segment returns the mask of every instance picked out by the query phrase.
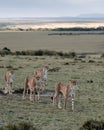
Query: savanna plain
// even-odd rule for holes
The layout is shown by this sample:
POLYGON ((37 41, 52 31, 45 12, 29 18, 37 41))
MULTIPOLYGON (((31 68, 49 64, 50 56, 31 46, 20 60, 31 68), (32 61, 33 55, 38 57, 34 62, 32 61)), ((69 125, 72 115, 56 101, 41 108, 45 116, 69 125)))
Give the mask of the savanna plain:
MULTIPOLYGON (((14 70, 15 74, 15 79, 13 85, 13 87, 15 90, 23 88, 24 80, 26 76, 32 76, 37 68, 45 66, 43 65, 48 65, 50 69, 48 73, 48 78, 47 85, 45 88, 44 92, 42 92, 40 101, 29 101, 29 94, 25 100, 22 99, 22 93, 17 93, 10 95, 9 94, 5 95, 0 94, 0 126, 4 126, 8 124, 16 124, 23 121, 27 122, 31 122, 36 129, 44 130, 48 129, 49 130, 76 130, 81 127, 84 122, 91 119, 98 120, 104 120, 104 54, 104 34, 94 34, 62 35, 48 35, 53 32, 47 31, 36 31, 34 32, 0 32, 0 48, 7 47, 13 51, 26 50, 40 50, 38 49, 47 50, 52 50, 66 52, 75 52, 76 56, 72 58, 68 57, 60 56, 56 55, 52 56, 31 56, 27 55, 23 56, 19 55, 8 55, 0 56, 0 89, 3 89, 5 87, 4 78, 4 74, 6 70, 10 69, 11 66, 14 70), (56 83, 60 81, 66 84, 68 84, 69 79, 73 79, 77 81, 76 93, 75 102, 75 110, 76 111, 72 112, 71 107, 71 101, 69 97, 67 104, 67 109, 59 109, 55 106, 53 106, 51 98, 54 92, 54 87, 56 83)), ((63 97, 62 99, 62 105, 63 103, 63 97)))

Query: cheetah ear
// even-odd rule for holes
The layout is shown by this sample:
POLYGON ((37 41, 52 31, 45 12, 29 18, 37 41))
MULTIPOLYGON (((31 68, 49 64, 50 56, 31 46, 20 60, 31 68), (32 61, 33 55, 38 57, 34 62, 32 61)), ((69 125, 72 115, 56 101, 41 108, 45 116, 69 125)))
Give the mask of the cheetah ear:
POLYGON ((76 81, 72 79, 68 81, 72 82, 70 83, 76 83, 76 81))
POLYGON ((69 80, 69 82, 72 82, 74 80, 69 80))
POLYGON ((13 68, 11 71, 12 75, 14 72, 13 68))

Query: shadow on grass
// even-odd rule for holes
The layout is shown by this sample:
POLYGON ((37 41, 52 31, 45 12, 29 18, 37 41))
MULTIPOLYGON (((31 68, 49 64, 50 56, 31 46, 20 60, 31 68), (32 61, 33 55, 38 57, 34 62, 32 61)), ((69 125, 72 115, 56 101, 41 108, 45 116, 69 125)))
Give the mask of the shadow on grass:
MULTIPOLYGON (((53 90, 45 89, 45 90, 41 92, 43 94, 47 96, 49 96, 49 94, 53 94, 55 92, 53 90)), ((22 88, 18 88, 20 89, 15 89, 13 92, 13 94, 23 94, 23 90, 25 89, 22 88)), ((8 94, 8 93, 3 92, 6 90, 0 89, 0 95, 4 96, 8 94)), ((28 94, 30 94, 30 90, 28 90, 28 94)), ((36 90, 35 93, 36 94, 37 94, 36 90)))

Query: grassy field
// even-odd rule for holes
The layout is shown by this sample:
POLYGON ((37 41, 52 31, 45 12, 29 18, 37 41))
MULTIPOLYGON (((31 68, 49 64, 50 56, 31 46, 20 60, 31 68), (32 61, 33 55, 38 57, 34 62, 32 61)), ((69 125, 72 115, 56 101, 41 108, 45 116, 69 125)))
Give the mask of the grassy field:
MULTIPOLYGON (((84 58, 77 57, 73 59, 61 57, 54 56, 48 57, 50 56, 43 56, 39 57, 33 56, 8 56, 0 57, 0 88, 3 88, 5 86, 3 78, 5 72, 9 66, 13 67, 15 71, 15 76, 14 87, 15 89, 19 88, 23 88, 23 84, 24 80, 27 75, 33 75, 34 70, 38 67, 43 67, 46 63, 52 69, 58 67, 60 71, 56 72, 49 72, 48 77, 48 84, 46 87, 46 91, 54 91, 54 87, 56 82, 61 81, 68 84, 69 79, 75 79, 78 86, 76 90, 75 106, 75 110, 73 113, 71 110, 71 103, 70 98, 67 103, 67 108, 66 110, 53 107, 52 102, 50 98, 51 94, 46 97, 42 96, 40 101, 30 102, 28 98, 22 101, 22 94, 5 95, 7 96, 0 95, 0 126, 6 125, 10 123, 16 124, 22 121, 32 122, 36 129, 47 130, 45 129, 52 130, 75 130, 79 128, 84 122, 90 119, 104 120, 104 99, 103 101, 104 93, 104 59, 99 55, 88 55, 84 58)), ((55 49, 63 49, 63 51, 66 51, 65 47, 70 50, 70 45, 66 46, 69 41, 70 43, 70 38, 77 42, 78 41, 79 45, 83 44, 85 45, 81 48, 73 43, 72 48, 79 48, 82 53, 85 48, 87 52, 88 50, 84 47, 89 45, 88 48, 92 50, 95 49, 92 47, 94 46, 98 52, 100 47, 101 46, 97 46, 102 44, 104 39, 103 35, 99 36, 88 36, 84 35, 81 39, 81 36, 66 36, 59 37, 61 36, 50 37, 47 35, 47 32, 40 36, 40 39, 38 39, 38 33, 36 36, 34 32, 23 33, 16 32, 14 33, 5 33, 5 36, 2 32, 0 35, 0 40, 5 40, 4 45, 14 50, 19 49, 23 50, 26 49, 36 49, 40 47, 40 44, 33 45, 38 41, 42 41, 41 46, 44 42, 46 48, 53 50, 55 43, 58 39, 58 45, 60 40, 61 42, 59 48, 58 48, 57 44, 55 49), (79 42, 85 40, 85 38, 88 43, 86 46, 85 42, 79 42), (41 38, 43 37, 49 37, 47 40, 41 38), (67 43, 62 46, 62 42, 67 43), (97 40, 101 42, 98 45, 97 40), (20 44, 20 41, 24 43, 25 44, 20 44), (29 48, 30 42, 32 47, 29 48), (27 38, 28 34, 29 33, 29 39, 27 38), (96 43, 93 45, 89 43, 96 43), (62 37, 64 42, 61 41, 62 37), (92 40, 92 42, 88 41, 92 40), (55 40, 56 37, 56 41, 55 40)), ((44 49, 43 47, 42 45, 42 49, 44 49)))
MULTIPOLYGON (((85 52, 103 52, 104 54, 104 34, 100 35, 100 34, 90 34, 79 35, 81 34, 75 35, 50 35, 48 34, 57 33, 55 30, 55 32, 49 31, 35 31, 33 32, 0 32, 0 49, 5 48, 3 47, 7 47, 9 48, 13 51, 26 50, 31 50, 46 49, 51 50, 62 51, 71 52, 69 51, 82 52, 80 53, 85 52)), ((64 33, 66 32, 61 32, 64 33)), ((69 31, 68 33, 70 33, 69 31)))
POLYGON ((88 35, 90 34, 78 35, 48 35, 54 32, 48 31, 37 31, 33 32, 0 32, 0 49, 5 47, 9 48, 13 51, 32 50, 36 50, 43 49, 67 52, 71 52, 71 51, 83 53, 88 52, 100 53, 95 55, 88 55, 83 58, 78 57, 71 59, 72 58, 67 58, 55 56, 39 56, 41 57, 35 56, 3 56, 5 57, 0 56, 0 88, 4 88, 5 85, 4 80, 4 75, 5 71, 9 69, 10 65, 14 68, 15 74, 15 80, 13 85, 15 89, 19 89, 23 88, 23 84, 25 77, 29 75, 33 75, 34 70, 38 67, 42 67, 46 64, 49 65, 50 69, 59 68, 58 72, 49 72, 48 79, 48 84, 45 89, 49 92, 51 91, 54 92, 54 87, 56 82, 61 81, 68 84, 69 79, 74 79, 77 81, 78 87, 76 90, 75 107, 75 112, 71 112, 71 102, 69 98, 66 110, 60 109, 53 107, 52 102, 50 97, 54 93, 50 93, 46 96, 42 96, 40 101, 30 102, 27 96, 27 100, 22 100, 22 94, 18 94, 8 95, 4 96, 0 94, 0 126, 6 125, 10 123, 16 124, 23 121, 32 122, 36 129, 47 130, 45 129, 52 130, 73 130, 77 129, 86 121, 92 119, 100 120, 104 120, 104 103, 103 99, 104 93, 104 58, 101 58, 101 53, 104 53, 104 35, 94 34, 88 35))

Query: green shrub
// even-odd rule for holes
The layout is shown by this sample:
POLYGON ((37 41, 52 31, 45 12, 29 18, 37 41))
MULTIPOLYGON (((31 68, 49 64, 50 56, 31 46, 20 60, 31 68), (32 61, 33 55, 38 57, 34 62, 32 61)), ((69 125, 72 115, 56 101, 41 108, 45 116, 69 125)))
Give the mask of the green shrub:
POLYGON ((13 55, 24 55, 37 56, 45 56, 43 55, 50 56, 58 56, 63 57, 72 58, 76 57, 76 53, 74 52, 64 52, 60 51, 60 52, 48 50, 34 50, 36 51, 32 50, 20 51, 11 52, 11 50, 6 47, 4 48, 0 51, 0 55, 3 56, 12 54, 13 55))
POLYGON ((101 56, 101 58, 104 58, 104 52, 101 56))
POLYGON ((86 121, 83 125, 83 126, 78 129, 80 130, 104 130, 104 121, 100 121, 92 120, 88 120, 90 121, 86 121))
POLYGON ((5 47, 1 50, 11 52, 11 50, 9 48, 5 47))
POLYGON ((0 51, 0 55, 3 56, 7 55, 12 54, 12 53, 10 49, 6 47, 5 47, 0 51))
POLYGON ((33 125, 29 122, 22 122, 16 125, 14 124, 8 124, 7 126, 1 127, 0 126, 0 130, 38 130, 38 129, 33 127, 33 125))

